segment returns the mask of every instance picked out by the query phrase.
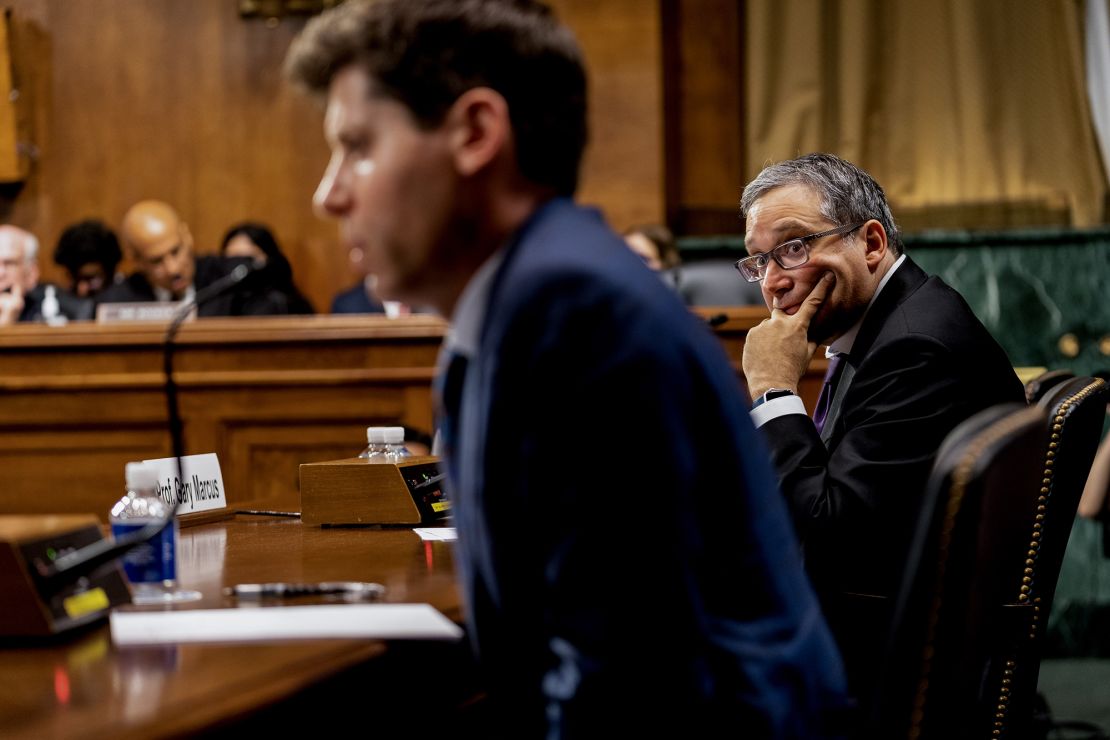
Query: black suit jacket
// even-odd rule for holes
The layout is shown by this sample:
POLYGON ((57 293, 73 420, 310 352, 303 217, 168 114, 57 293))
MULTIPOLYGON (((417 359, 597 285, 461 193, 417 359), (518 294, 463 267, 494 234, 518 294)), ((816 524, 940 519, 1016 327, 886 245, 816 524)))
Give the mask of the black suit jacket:
POLYGON ((897 592, 908 544, 935 454, 944 437, 962 420, 996 403, 1024 401, 1023 389, 1005 353, 973 313, 961 296, 937 277, 930 277, 908 258, 893 275, 865 316, 833 399, 823 441, 810 418, 797 414, 776 418, 762 426, 805 553, 806 566, 843 650, 852 680, 860 658, 853 652, 880 650, 886 627, 881 599, 867 620, 842 595, 867 594, 890 598, 897 592), (868 647, 852 644, 860 638, 868 647))
MULTIPOLYGON (((238 286, 199 305, 196 314, 203 317, 222 316, 251 316, 287 314, 291 312, 287 297, 277 290, 255 284, 255 276, 251 276, 238 286)), ((110 286, 97 296, 97 303, 153 302, 157 300, 153 288, 142 273, 135 272, 123 281, 110 286)), ((226 275, 239 264, 250 261, 225 258, 213 255, 197 256, 194 284, 198 291, 226 275)))

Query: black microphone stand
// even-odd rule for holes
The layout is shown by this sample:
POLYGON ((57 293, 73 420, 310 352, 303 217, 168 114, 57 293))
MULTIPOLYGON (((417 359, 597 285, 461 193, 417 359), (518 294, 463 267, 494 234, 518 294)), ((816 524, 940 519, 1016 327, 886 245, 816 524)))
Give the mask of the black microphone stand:
MULTIPOLYGON (((104 539, 57 558, 51 565, 38 558, 34 563, 40 593, 49 593, 83 576, 96 575, 100 569, 135 547, 159 535, 164 529, 172 524, 184 499, 179 497, 165 518, 114 540, 104 539)), ((241 263, 226 275, 197 291, 192 299, 181 306, 174 315, 164 336, 163 346, 164 388, 172 453, 176 460, 177 479, 183 481, 182 459, 184 455, 182 428, 173 371, 174 338, 181 325, 197 307, 235 287, 252 273, 252 267, 241 263)))

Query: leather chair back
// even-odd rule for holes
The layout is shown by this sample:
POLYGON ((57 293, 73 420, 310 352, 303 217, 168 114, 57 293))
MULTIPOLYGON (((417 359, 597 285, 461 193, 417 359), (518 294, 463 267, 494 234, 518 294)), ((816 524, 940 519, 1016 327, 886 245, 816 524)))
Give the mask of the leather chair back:
POLYGON ((1075 511, 1100 437, 1109 387, 1102 379, 1072 378, 1047 390, 1035 407, 1005 405, 986 410, 954 429, 940 450, 927 490, 919 529, 911 547, 904 585, 895 607, 894 626, 880 690, 873 705, 868 730, 873 738, 1023 738, 1030 732, 1043 637, 1075 511))

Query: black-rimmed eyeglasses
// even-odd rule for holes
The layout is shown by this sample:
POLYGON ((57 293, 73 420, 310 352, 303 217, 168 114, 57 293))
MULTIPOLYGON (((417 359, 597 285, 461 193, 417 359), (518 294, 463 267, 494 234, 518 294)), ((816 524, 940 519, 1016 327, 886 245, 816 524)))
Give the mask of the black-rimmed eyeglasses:
POLYGON ((829 235, 845 235, 859 228, 867 222, 865 221, 854 224, 844 225, 825 231, 789 240, 764 253, 757 254, 738 260, 733 266, 747 282, 758 282, 764 278, 768 264, 772 258, 782 269, 793 269, 806 263, 809 258, 809 242, 829 235))

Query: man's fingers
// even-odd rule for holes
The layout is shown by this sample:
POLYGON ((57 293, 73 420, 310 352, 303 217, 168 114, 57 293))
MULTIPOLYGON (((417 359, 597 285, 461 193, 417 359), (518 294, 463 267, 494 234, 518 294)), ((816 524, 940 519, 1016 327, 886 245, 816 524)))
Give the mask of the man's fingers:
POLYGON ((825 273, 814 287, 799 308, 795 316, 807 324, 811 320, 825 300, 835 280, 832 273, 825 273))

